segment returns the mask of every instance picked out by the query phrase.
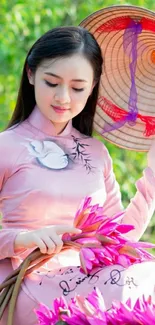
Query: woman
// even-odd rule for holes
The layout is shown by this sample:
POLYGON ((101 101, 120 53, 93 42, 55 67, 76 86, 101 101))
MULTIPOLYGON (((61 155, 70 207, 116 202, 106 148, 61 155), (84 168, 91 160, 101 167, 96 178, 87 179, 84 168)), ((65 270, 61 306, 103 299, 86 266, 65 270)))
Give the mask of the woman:
MULTIPOLYGON (((67 260, 65 253, 58 254, 62 247, 61 235, 66 232, 79 233, 72 225, 75 214, 84 196, 91 196, 93 204, 97 203, 104 207, 105 214, 110 217, 122 209, 120 191, 113 172, 111 159, 105 146, 96 139, 92 138, 93 121, 98 94, 99 84, 102 68, 102 57, 100 48, 95 39, 87 30, 80 27, 61 27, 49 31, 45 34, 33 45, 28 54, 25 62, 16 107, 9 125, 8 129, 0 134, 0 197, 2 216, 2 229, 0 233, 0 283, 20 264, 21 260, 37 247, 44 253, 58 253, 48 264, 24 279, 15 310, 14 325, 29 325, 36 324, 36 317, 33 310, 38 307, 39 301, 51 307, 54 298, 64 295, 68 301, 76 293, 86 294, 92 290, 94 286, 98 286, 104 297, 107 308, 111 305, 111 301, 115 298, 124 301, 131 295, 135 298, 141 294, 153 294, 155 281, 154 276, 155 264, 151 262, 143 263, 143 268, 140 264, 129 267, 126 271, 122 266, 105 267, 92 273, 89 277, 80 273, 78 256, 73 252, 67 253, 67 260), (148 280, 144 280, 152 269, 148 280)), ((137 183, 137 192, 124 214, 123 223, 133 224, 136 228, 130 234, 130 238, 138 240, 144 232, 153 214, 155 203, 155 164, 154 159, 155 147, 153 143, 148 155, 148 166, 144 171, 143 176, 137 183)), ((6 310, 0 324, 6 324, 7 314, 6 310)))

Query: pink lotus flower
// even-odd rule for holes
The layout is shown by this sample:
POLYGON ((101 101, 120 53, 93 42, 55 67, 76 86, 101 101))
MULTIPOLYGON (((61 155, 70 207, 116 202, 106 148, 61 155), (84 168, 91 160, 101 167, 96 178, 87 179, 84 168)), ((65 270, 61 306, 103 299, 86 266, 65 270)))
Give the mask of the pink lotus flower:
POLYGON ((147 299, 146 300, 144 296, 140 299, 139 297, 136 302, 134 306, 132 308, 131 299, 128 300, 125 304, 118 302, 113 302, 112 307, 110 311, 106 312, 107 322, 107 324, 114 325, 126 324, 139 325, 154 325, 155 323, 155 304, 152 303, 151 296, 147 299))
POLYGON ((62 297, 60 298, 58 300, 58 298, 54 300, 53 307, 53 311, 51 310, 46 306, 42 304, 40 304, 40 309, 35 311, 36 314, 39 322, 38 324, 45 325, 53 325, 57 324, 57 322, 62 320, 62 314, 66 314, 70 315, 70 310, 69 312, 68 306, 64 298, 62 297))

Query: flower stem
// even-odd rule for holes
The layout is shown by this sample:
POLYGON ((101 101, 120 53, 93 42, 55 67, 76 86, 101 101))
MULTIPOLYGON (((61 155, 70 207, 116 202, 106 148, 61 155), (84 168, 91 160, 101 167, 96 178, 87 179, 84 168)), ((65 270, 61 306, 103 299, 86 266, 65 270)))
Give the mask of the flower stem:
POLYGON ((3 301, 1 305, 0 306, 0 319, 2 318, 4 311, 8 303, 13 292, 13 287, 15 286, 11 285, 10 287, 5 289, 5 292, 3 301))

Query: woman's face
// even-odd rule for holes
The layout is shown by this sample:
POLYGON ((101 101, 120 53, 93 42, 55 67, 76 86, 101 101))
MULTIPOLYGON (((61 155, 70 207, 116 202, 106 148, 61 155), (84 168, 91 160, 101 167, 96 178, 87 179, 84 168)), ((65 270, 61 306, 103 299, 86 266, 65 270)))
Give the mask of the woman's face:
POLYGON ((57 130, 57 133, 60 133, 64 128, 68 121, 80 113, 84 108, 88 98, 91 93, 93 89, 94 83, 94 74, 93 69, 91 65, 87 59, 81 54, 76 54, 71 56, 57 59, 43 61, 36 71, 34 75, 29 71, 28 74, 29 82, 34 85, 36 103, 41 112, 50 120, 52 121, 57 130))

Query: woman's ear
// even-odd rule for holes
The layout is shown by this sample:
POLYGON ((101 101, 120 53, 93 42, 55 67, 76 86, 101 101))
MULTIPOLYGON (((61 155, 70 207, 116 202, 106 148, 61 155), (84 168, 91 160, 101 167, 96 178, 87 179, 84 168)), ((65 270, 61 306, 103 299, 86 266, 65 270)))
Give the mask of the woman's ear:
POLYGON ((90 91, 90 95, 91 95, 94 88, 96 84, 96 82, 94 80, 90 91))
POLYGON ((34 85, 34 75, 31 70, 28 66, 28 64, 26 68, 27 74, 27 76, 30 84, 33 85, 34 85))

